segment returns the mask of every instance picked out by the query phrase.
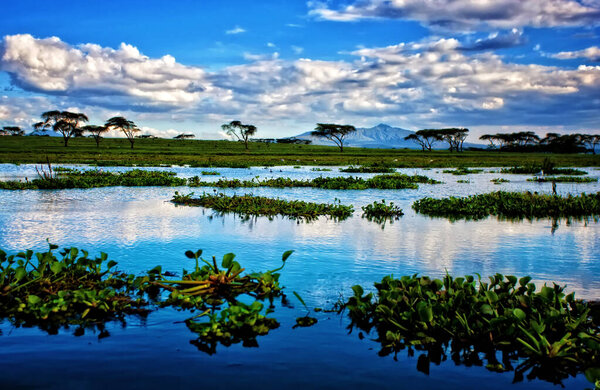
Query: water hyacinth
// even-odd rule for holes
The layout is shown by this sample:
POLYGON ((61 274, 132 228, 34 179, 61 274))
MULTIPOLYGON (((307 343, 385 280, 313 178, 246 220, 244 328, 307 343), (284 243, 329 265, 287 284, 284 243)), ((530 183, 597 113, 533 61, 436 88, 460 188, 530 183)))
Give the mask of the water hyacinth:
POLYGON ((445 217, 451 219, 481 219, 490 216, 519 219, 528 218, 546 218, 595 217, 600 216, 600 193, 562 196, 541 194, 526 192, 507 192, 500 191, 492 193, 475 195, 464 197, 450 197, 441 199, 423 198, 414 202, 412 208, 419 213, 435 217, 445 217))
POLYGON ((536 177, 528 179, 526 181, 535 182, 546 182, 567 183, 587 183, 596 182, 599 180, 596 178, 587 177, 569 176, 544 176, 542 177, 536 177))
POLYGON ((338 219, 345 219, 351 216, 354 210, 352 206, 342 205, 337 199, 337 203, 329 204, 324 204, 300 201, 299 200, 289 201, 276 198, 271 198, 255 196, 249 194, 229 196, 221 193, 213 195, 205 193, 196 198, 192 198, 193 194, 181 195, 177 191, 171 201, 177 205, 196 206, 200 206, 212 209, 219 212, 232 212, 244 216, 264 216, 273 217, 277 215, 287 216, 293 219, 306 220, 311 220, 323 215, 338 219))

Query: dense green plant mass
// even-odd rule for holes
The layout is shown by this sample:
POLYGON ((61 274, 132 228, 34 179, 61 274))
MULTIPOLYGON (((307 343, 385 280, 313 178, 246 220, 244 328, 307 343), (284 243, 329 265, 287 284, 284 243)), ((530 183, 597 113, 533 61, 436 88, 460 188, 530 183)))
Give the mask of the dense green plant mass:
POLYGON ((491 182, 498 185, 503 183, 507 183, 511 181, 503 178, 494 178, 489 181, 491 182))
POLYGON ((213 195, 204 193, 197 198, 192 197, 193 194, 184 195, 176 192, 172 200, 173 203, 182 205, 195 206, 200 206, 213 209, 219 212, 231 212, 239 214, 243 216, 265 216, 272 217, 278 215, 287 216, 293 219, 302 219, 311 220, 323 215, 338 219, 345 219, 351 216, 354 210, 352 206, 343 205, 338 202, 333 204, 324 204, 300 201, 299 200, 289 201, 276 198, 272 198, 256 196, 246 194, 239 196, 228 196, 222 193, 213 195))
POLYGON ((263 179, 255 178, 251 180, 227 179, 221 179, 211 182, 202 181, 198 176, 193 177, 188 180, 190 186, 195 187, 205 186, 222 188, 259 187, 275 187, 279 188, 296 187, 309 187, 325 189, 348 190, 381 189, 418 189, 418 183, 435 184, 439 184, 440 182, 421 175, 388 174, 390 175, 379 175, 366 179, 358 177, 319 177, 308 180, 302 180, 286 178, 277 178, 263 179))
POLYGON ((471 169, 463 167, 462 167, 451 170, 443 170, 443 173, 450 173, 450 174, 459 176, 462 175, 475 174, 482 173, 484 169, 471 169))
POLYGON ((136 169, 123 172, 107 172, 99 170, 91 170, 83 171, 62 169, 58 174, 49 173, 32 180, 20 181, 8 181, 4 182, 0 181, 0 189, 18 190, 31 189, 59 189, 82 188, 89 188, 115 186, 182 186, 187 184, 187 180, 182 178, 178 178, 174 172, 158 171, 152 171, 136 169))
POLYGON ((201 175, 206 176, 204 175, 209 175, 216 176, 221 175, 221 173, 216 171, 201 171, 201 175))
POLYGON ((524 373, 530 370, 529 379, 537 377, 557 383, 571 375, 586 372, 592 377, 594 368, 600 366, 600 311, 598 307, 576 299, 573 293, 565 295, 564 288, 555 284, 551 287, 544 285, 538 292, 530 277, 519 278, 497 274, 489 278, 489 283, 471 276, 454 278, 447 274, 442 280, 427 277, 405 276, 398 279, 388 276, 375 285, 376 293, 365 293, 361 286, 353 286, 354 295, 343 305, 351 320, 350 329, 356 328, 368 333, 374 330, 381 346, 380 355, 384 356, 407 348, 410 355, 416 350, 424 352, 418 359, 417 369, 428 373, 430 362, 438 364, 449 355, 456 364, 485 364, 488 369, 495 371, 515 370, 515 381, 522 381, 524 373), (498 351, 502 357, 498 361, 498 351), (512 365, 521 362, 516 368, 512 365))
POLYGON ((129 285, 133 278, 115 271, 116 261, 107 261, 107 255, 103 252, 100 257, 90 258, 88 252, 72 248, 66 248, 57 255, 54 251, 58 246, 50 245, 48 252, 38 253, 29 250, 12 255, 8 255, 0 249, 0 316, 7 318, 16 326, 26 326, 39 325, 42 329, 55 334, 60 327, 66 325, 79 325, 82 330, 89 325, 97 325, 109 320, 122 319, 125 314, 147 314, 146 302, 140 298, 130 294, 129 285))
MULTIPOLYGON (((541 173, 543 169, 543 165, 533 164, 535 165, 517 166, 503 169, 499 172, 503 173, 514 174, 536 174, 541 173)), ((550 174, 554 175, 558 174, 563 175, 585 175, 588 173, 585 171, 573 168, 556 168, 552 165, 553 166, 547 166, 543 174, 550 174)))
POLYGON ((396 169, 385 166, 377 165, 370 166, 350 166, 346 168, 340 168, 339 172, 356 173, 394 173, 396 169))
POLYGON ((599 180, 596 178, 587 177, 569 176, 545 176, 541 177, 536 177, 528 179, 526 181, 537 182, 554 182, 583 183, 597 182, 599 180))
POLYGON ((411 207, 419 213, 437 217, 444 217, 452 219, 480 219, 491 215, 500 217, 521 219, 526 218, 544 218, 548 217, 557 218, 582 217, 600 216, 600 193, 590 194, 583 194, 576 196, 569 195, 565 197, 554 195, 549 195, 526 192, 522 193, 497 191, 492 193, 475 195, 464 197, 453 197, 437 199, 427 197, 416 201, 411 207))
POLYGON ((374 221, 379 223, 383 222, 387 220, 399 219, 404 214, 401 208, 397 206, 392 202, 386 204, 385 200, 380 201, 382 202, 375 201, 371 204, 362 207, 363 212, 362 216, 370 221, 374 221))

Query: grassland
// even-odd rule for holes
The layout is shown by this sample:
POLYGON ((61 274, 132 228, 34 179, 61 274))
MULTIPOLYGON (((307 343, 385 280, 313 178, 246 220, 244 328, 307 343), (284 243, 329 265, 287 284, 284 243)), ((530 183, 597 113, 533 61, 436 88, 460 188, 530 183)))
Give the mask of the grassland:
POLYGON ((136 140, 133 151, 126 139, 103 139, 98 149, 93 139, 85 138, 75 138, 70 140, 68 147, 64 147, 61 138, 49 137, 31 137, 5 136, 0 138, 0 163, 44 163, 47 157, 52 163, 70 163, 93 164, 101 166, 131 166, 188 165, 202 167, 235 167, 289 165, 362 165, 383 164, 394 167, 509 167, 518 165, 539 164, 548 156, 556 166, 582 167, 587 166, 600 166, 600 155, 578 154, 516 153, 478 151, 467 151, 459 153, 444 151, 423 152, 419 150, 395 149, 344 148, 344 152, 340 153, 337 147, 305 145, 250 143, 249 150, 245 150, 243 143, 226 141, 147 139, 136 140))

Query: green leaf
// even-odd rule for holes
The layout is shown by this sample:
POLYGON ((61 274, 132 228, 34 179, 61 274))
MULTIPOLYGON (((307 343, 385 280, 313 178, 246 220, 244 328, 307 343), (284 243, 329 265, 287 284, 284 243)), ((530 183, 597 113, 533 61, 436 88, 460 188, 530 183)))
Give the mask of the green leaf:
POLYGON ((524 321, 526 318, 526 313, 522 310, 518 308, 517 308, 513 310, 513 315, 521 321, 524 321))
POLYGON ((64 267, 63 263, 56 261, 55 263, 54 261, 50 267, 50 268, 53 273, 56 274, 60 273, 63 269, 64 267))
POLYGON ((304 307, 308 309, 304 301, 301 297, 297 292, 293 291, 293 293, 296 297, 302 304, 304 307))
POLYGON ((356 286, 352 286, 352 289, 356 297, 357 296, 362 297, 362 296, 364 292, 363 288, 359 285, 354 285, 356 286))
POLYGON ((195 256, 194 252, 193 252, 189 250, 185 252, 185 256, 191 259, 194 259, 195 257, 195 256))
POLYGON ((290 255, 295 251, 293 250, 289 250, 285 252, 284 252, 282 256, 282 261, 285 262, 290 255))
POLYGON ((492 308, 489 304, 483 304, 480 309, 482 313, 489 315, 493 315, 494 313, 493 309, 492 308))
POLYGON ((39 303, 43 300, 41 298, 36 295, 29 295, 28 298, 28 303, 34 305, 39 303))
POLYGON ((230 268, 233 262, 234 257, 235 259, 235 254, 231 253, 228 253, 223 256, 222 265, 225 268, 230 268))
POLYGON ((112 260, 107 263, 107 268, 109 269, 117 265, 117 262, 112 260))
POLYGON ((431 305, 429 305, 425 302, 424 301, 420 301, 416 306, 417 312, 422 322, 430 323, 433 319, 433 313, 431 305))

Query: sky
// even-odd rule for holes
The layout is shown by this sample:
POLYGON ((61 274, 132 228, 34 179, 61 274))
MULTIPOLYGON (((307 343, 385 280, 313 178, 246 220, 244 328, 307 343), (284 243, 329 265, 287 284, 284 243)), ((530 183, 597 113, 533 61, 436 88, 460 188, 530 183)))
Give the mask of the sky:
POLYGON ((233 0, 175 1, 20 0, 3 3, 0 24, 0 126, 19 126, 27 130, 40 119, 41 112, 55 109, 86 113, 92 124, 102 124, 111 116, 123 116, 135 122, 144 133, 167 137, 190 132, 203 139, 222 139, 221 125, 235 119, 258 127, 257 137, 287 137, 314 129, 316 123, 336 123, 367 127, 383 123, 411 130, 447 127, 469 127, 471 142, 484 133, 522 131, 600 134, 600 0, 366 0, 320 1, 270 0, 249 2, 233 0))

